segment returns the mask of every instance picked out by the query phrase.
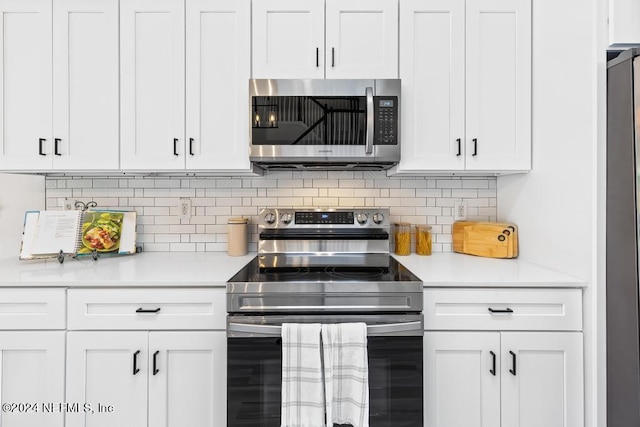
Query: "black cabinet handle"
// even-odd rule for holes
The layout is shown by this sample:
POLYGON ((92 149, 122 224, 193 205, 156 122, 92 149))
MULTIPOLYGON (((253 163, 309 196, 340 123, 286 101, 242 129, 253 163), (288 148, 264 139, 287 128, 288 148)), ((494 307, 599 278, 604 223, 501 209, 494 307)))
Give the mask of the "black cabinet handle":
POLYGON ((460 156, 461 154, 461 140, 459 137, 457 140, 456 138, 457 144, 457 152, 456 156, 460 156))
POLYGON ((509 371, 512 375, 516 376, 516 355, 513 351, 509 351, 512 357, 512 369, 509 370, 509 371))
POLYGON ((189 153, 192 157, 194 155, 193 148, 193 146, 194 138, 189 138, 189 153))
POLYGON ((161 308, 159 307, 155 309, 146 309, 140 308, 136 309, 136 313, 156 313, 160 312, 161 308))
POLYGON ((515 312, 513 310, 509 308, 503 309, 494 309, 489 307, 488 310, 491 313, 511 313, 515 312))
POLYGON ((492 368, 490 371, 490 373, 494 376, 496 376, 496 354, 492 351, 490 351, 490 353, 492 357, 492 368))
POLYGON ((43 143, 47 140, 43 138, 40 138, 39 141, 39 155, 43 156, 47 156, 46 155, 43 150, 43 143))
POLYGON ((136 375, 140 370, 141 369, 137 368, 137 357, 140 352, 140 350, 137 350, 133 355, 133 375, 136 375))
POLYGON ((174 156, 178 156, 177 148, 178 138, 174 138, 173 141, 173 152, 174 156))
POLYGON ((472 156, 476 156, 477 154, 477 138, 476 138, 472 139, 472 140, 474 144, 474 150, 472 156))
POLYGON ((60 152, 59 151, 59 144, 61 141, 61 139, 57 138, 55 138, 54 141, 54 154, 57 156, 61 156, 60 152))
POLYGON ((159 351, 155 351, 153 357, 153 375, 155 376, 159 371, 159 369, 157 369, 157 356, 159 353, 159 351))
POLYGON ((332 67, 336 66, 335 65, 335 49, 336 48, 332 47, 332 67))
POLYGON ((319 67, 319 49, 317 46, 316 51, 316 67, 319 67))

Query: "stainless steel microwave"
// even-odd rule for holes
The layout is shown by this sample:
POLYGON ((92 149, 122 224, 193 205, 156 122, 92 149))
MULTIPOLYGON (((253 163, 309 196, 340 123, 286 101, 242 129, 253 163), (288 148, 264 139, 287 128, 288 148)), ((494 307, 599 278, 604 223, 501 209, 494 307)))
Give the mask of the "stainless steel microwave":
POLYGON ((250 157, 252 162, 265 169, 376 170, 388 169, 400 161, 400 79, 350 79, 346 80, 316 79, 305 80, 293 79, 251 79, 250 83, 250 157))

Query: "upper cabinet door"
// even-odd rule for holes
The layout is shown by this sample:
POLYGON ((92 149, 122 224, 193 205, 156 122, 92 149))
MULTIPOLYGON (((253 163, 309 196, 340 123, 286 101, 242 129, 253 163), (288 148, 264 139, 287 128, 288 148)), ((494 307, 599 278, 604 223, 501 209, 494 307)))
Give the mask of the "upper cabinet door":
POLYGON ((52 9, 51 0, 0 0, 0 11, 2 15, 0 22, 0 34, 2 34, 0 74, 0 150, 0 170, 48 170, 52 167, 53 145, 51 138, 52 114, 52 81, 51 77, 52 63, 52 9))
POLYGON ((252 51, 253 67, 252 74, 253 78, 324 78, 324 0, 254 0, 252 4, 253 36, 252 51))
POLYGON ((119 158, 119 103, 118 0, 56 0, 53 5, 53 80, 54 84, 53 108, 54 168, 67 170, 80 169, 117 169, 119 158))
POLYGON ((249 109, 249 90, 251 39, 250 0, 186 0, 186 74, 186 113, 187 169, 248 170, 250 166, 248 151, 249 109))
POLYGON ((148 170, 185 169, 184 122, 185 54, 184 0, 129 0, 121 2, 120 25, 121 35, 121 168, 131 170, 148 170))
POLYGON ((326 78, 398 78, 398 4, 397 0, 326 0, 326 41, 325 60, 326 78))
POLYGON ((451 170, 464 170, 465 110, 465 0, 403 0, 400 4, 400 76, 402 83, 401 127, 402 131, 402 154, 398 171, 451 170))
POLYGON ((529 170, 531 166, 531 0, 477 0, 467 2, 467 32, 466 36, 467 68, 467 130, 466 134, 467 154, 466 170, 529 170))

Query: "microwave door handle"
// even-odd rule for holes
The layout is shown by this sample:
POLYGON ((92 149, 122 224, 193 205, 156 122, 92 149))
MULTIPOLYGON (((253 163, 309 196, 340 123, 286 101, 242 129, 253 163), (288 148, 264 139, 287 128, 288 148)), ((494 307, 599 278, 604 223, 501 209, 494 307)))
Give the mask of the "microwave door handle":
POLYGON ((373 88, 368 86, 365 90, 366 98, 366 119, 365 154, 373 154, 374 123, 374 107, 373 88))

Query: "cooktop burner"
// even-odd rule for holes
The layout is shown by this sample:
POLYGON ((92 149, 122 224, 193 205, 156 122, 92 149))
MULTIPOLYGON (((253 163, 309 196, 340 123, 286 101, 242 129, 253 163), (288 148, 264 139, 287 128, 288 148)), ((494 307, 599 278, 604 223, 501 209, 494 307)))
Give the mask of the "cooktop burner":
POLYGON ((300 282, 364 282, 408 282, 421 281, 414 274, 392 257, 389 257, 389 267, 326 266, 318 267, 280 267, 260 268, 258 257, 256 257, 228 281, 238 283, 242 282, 247 283, 300 282))

